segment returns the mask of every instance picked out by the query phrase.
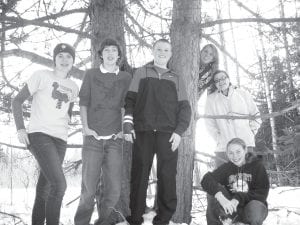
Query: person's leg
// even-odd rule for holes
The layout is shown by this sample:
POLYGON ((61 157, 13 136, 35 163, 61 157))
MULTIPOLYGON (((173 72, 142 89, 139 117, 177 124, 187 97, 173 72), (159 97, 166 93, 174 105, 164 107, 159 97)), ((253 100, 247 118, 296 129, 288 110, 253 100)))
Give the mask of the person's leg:
POLYGON ((39 181, 37 187, 37 194, 34 207, 33 208, 32 224, 37 225, 42 224, 46 217, 46 225, 58 225, 59 223, 60 212, 62 200, 66 189, 66 182, 63 171, 62 167, 62 163, 65 155, 66 149, 66 142, 60 139, 52 137, 48 135, 41 133, 33 133, 29 134, 30 144, 29 148, 32 153, 38 162, 41 170, 42 175, 39 177, 39 181), (41 208, 37 207, 41 206, 41 208))
MULTIPOLYGON (((237 215, 235 212, 233 215, 226 214, 223 208, 214 196, 207 194, 208 201, 207 204, 207 209, 206 213, 207 225, 220 225, 224 224, 221 222, 227 219, 233 220, 231 219, 236 219, 237 215)), ((231 194, 227 191, 225 187, 221 185, 219 185, 219 187, 221 191, 226 198, 230 199, 232 198, 231 194)))
POLYGON ((142 215, 144 214, 146 205, 146 198, 149 176, 152 164, 154 153, 154 131, 148 131, 146 132, 136 132, 136 138, 133 147, 132 158, 131 179, 130 202, 131 216, 127 217, 127 221, 132 225, 140 225, 143 221, 142 215))
POLYGON ((220 207, 218 202, 215 198, 214 196, 207 194, 207 206, 206 215, 207 225, 222 225, 222 223, 219 218, 218 209, 220 207))
MULTIPOLYGON (((218 216, 215 215, 215 210, 217 206, 218 203, 214 196, 207 194, 207 209, 206 214, 207 224, 209 225, 218 224, 222 224, 219 219, 218 216)), ((215 168, 217 168, 224 163, 228 161, 228 160, 227 156, 225 152, 215 152, 215 155, 216 157, 214 161, 215 161, 215 168)))
POLYGON ((99 225, 107 225, 109 224, 107 220, 115 207, 120 197, 121 190, 122 172, 122 156, 123 158, 122 145, 123 141, 124 140, 120 139, 114 140, 112 139, 105 141, 104 149, 105 154, 102 165, 102 179, 103 183, 101 192, 101 196, 99 204, 99 212, 98 210, 99 218, 96 224, 99 225))
POLYGON ((252 200, 244 207, 243 214, 242 222, 247 223, 251 225, 262 225, 264 220, 266 219, 268 212, 267 206, 263 203, 259 201, 255 200, 252 200))
POLYGON ((48 190, 49 188, 48 183, 45 177, 41 171, 40 170, 36 188, 36 194, 32 212, 32 225, 44 224, 46 217, 45 210, 46 212, 46 202, 48 195, 49 191, 48 190))
POLYGON ((82 151, 82 175, 81 194, 79 204, 75 215, 74 220, 75 225, 85 225, 89 224, 92 214, 94 210, 95 200, 95 195, 100 178, 101 174, 101 168, 103 160, 104 151, 103 144, 103 140, 98 141, 94 137, 90 136, 85 136, 82 151))
POLYGON ((154 225, 164 225, 168 224, 174 213, 176 209, 177 203, 176 184, 177 164, 178 154, 178 150, 172 151, 171 146, 171 142, 170 144, 169 140, 171 136, 171 133, 161 132, 156 132, 156 138, 157 160, 157 207, 158 205, 157 215, 154 217, 153 222, 154 225))

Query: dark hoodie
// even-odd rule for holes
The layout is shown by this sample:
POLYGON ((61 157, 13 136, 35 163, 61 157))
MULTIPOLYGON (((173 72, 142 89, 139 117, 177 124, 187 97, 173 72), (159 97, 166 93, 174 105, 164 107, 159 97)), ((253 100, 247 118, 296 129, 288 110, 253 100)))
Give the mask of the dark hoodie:
POLYGON ((267 206, 266 200, 268 195, 269 189, 269 181, 267 173, 265 168, 261 161, 260 161, 255 157, 248 153, 246 159, 246 164, 240 167, 237 166, 231 162, 228 162, 222 165, 212 172, 209 172, 205 174, 201 182, 203 189, 209 194, 213 196, 218 192, 221 191, 220 185, 224 186, 232 196, 234 198, 238 200, 240 207, 244 206, 252 200, 257 200, 263 202, 267 206))

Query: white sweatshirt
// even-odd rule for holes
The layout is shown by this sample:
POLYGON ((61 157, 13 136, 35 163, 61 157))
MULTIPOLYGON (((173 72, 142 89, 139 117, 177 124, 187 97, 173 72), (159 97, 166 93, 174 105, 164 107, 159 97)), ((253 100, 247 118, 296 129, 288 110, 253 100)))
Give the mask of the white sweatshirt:
MULTIPOLYGON (((206 126, 210 134, 217 144, 216 152, 225 152, 227 143, 233 138, 237 137, 243 139, 246 143, 247 146, 255 146, 255 135, 261 123, 260 119, 251 120, 247 119, 205 119, 206 126)), ((221 92, 217 91, 207 96, 207 99, 205 107, 205 115, 231 115, 240 116, 255 115, 259 115, 259 111, 249 92, 236 87, 230 86, 229 89, 228 96, 223 95, 221 92)))

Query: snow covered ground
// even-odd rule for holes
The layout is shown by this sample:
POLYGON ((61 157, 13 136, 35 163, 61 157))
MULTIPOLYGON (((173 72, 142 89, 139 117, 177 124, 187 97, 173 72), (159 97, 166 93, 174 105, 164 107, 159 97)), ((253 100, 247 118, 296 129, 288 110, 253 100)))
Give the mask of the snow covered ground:
MULTIPOLYGON (((271 189, 268 199, 269 207, 269 214, 263 225, 300 225, 300 187, 277 187, 271 189)), ((31 224, 31 209, 34 196, 34 189, 7 189, 0 189, 0 225, 8 225, 17 224, 22 225, 27 224, 27 225, 31 224)), ((78 187, 74 188, 68 187, 64 200, 61 215, 61 221, 62 225, 73 225, 73 218, 78 204, 78 200, 76 200, 70 204, 67 204, 79 196, 80 191, 78 187)), ((205 212, 206 198, 204 193, 200 191, 197 191, 194 196, 193 201, 192 220, 191 225, 206 225, 205 216, 205 212)), ((151 225, 151 221, 154 215, 154 211, 144 215, 145 219, 144 225, 151 225)), ((94 214, 92 218, 96 218, 96 214, 94 214)), ((123 225, 122 223, 117 225, 123 225)))

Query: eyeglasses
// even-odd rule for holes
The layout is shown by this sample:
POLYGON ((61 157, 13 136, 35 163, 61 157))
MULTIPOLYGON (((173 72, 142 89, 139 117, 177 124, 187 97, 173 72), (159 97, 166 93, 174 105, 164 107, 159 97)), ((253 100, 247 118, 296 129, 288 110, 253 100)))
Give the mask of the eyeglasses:
POLYGON ((228 77, 223 77, 219 79, 215 79, 214 82, 215 83, 217 83, 225 81, 228 77))

